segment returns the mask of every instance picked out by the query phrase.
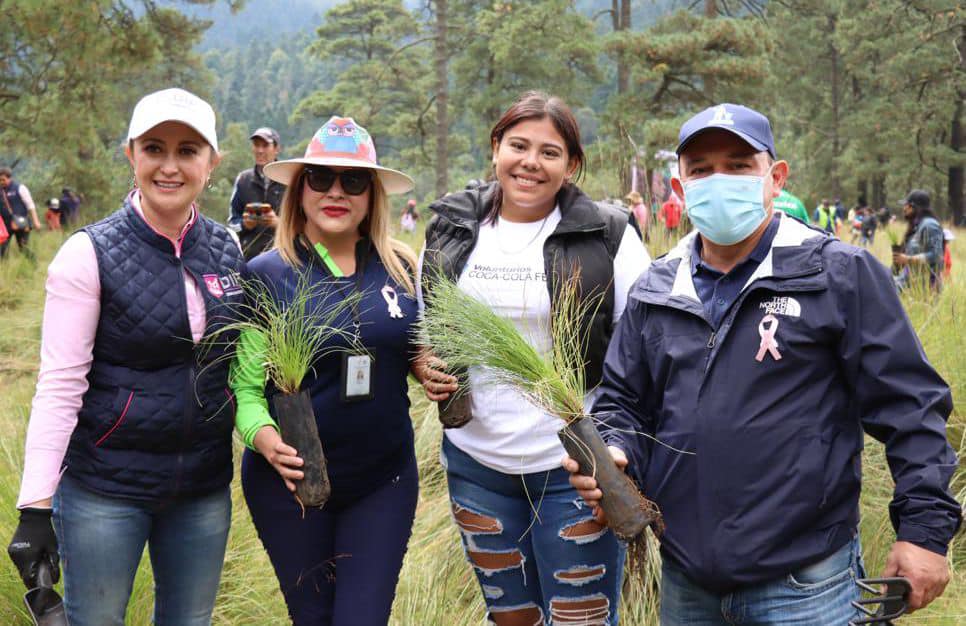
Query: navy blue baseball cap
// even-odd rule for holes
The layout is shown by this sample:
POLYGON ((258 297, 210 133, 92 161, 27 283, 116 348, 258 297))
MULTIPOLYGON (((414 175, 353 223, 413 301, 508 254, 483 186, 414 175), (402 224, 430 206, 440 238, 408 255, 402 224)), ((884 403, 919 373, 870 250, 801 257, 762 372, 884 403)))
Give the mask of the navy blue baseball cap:
POLYGON ((750 108, 740 105, 725 103, 710 107, 694 116, 682 125, 679 135, 679 143, 675 151, 679 156, 689 142, 697 136, 710 129, 718 129, 728 131, 740 138, 758 151, 767 151, 772 158, 776 158, 773 137, 769 121, 764 115, 750 108))

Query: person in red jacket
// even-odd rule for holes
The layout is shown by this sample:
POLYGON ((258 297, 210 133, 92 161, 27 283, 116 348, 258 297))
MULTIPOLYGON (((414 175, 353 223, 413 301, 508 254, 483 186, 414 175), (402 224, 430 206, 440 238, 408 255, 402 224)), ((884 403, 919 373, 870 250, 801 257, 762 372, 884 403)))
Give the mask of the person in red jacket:
POLYGON ((682 207, 680 199, 672 192, 666 201, 662 205, 659 211, 658 216, 659 220, 663 222, 668 232, 672 232, 679 226, 682 212, 682 207))

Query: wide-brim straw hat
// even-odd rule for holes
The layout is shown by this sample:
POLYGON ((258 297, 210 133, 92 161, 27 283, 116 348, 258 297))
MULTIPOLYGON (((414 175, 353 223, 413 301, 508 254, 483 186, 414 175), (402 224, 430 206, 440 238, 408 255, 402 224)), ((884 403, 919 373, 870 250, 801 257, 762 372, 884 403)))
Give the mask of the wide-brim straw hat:
POLYGON ((316 132, 306 149, 304 157, 274 162, 265 166, 264 172, 270 179, 290 186, 306 165, 320 165, 336 167, 361 168, 373 170, 388 194, 399 194, 408 192, 415 186, 412 178, 402 172, 379 165, 374 144, 368 132, 351 118, 333 116, 316 132))

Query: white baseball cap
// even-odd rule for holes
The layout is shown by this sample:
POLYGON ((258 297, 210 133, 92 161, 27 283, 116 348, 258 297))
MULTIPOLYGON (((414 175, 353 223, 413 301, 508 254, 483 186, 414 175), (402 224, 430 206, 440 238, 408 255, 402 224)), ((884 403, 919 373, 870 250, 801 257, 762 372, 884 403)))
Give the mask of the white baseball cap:
POLYGON ((192 93, 180 88, 170 88, 146 95, 136 105, 132 114, 127 138, 129 141, 137 138, 161 123, 169 121, 175 121, 183 123, 197 131, 211 146, 217 153, 218 147, 216 132, 216 121, 214 109, 206 102, 192 93))

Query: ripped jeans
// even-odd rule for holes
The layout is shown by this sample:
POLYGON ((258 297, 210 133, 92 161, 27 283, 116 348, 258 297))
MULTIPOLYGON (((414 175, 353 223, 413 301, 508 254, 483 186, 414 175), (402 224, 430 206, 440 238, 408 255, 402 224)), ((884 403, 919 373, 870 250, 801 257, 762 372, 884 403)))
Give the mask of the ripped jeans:
POLYGON ((453 517, 460 531, 466 555, 480 583, 489 614, 490 623, 496 626, 540 625, 569 626, 615 626, 618 622, 618 604, 622 579, 625 549, 610 530, 594 521, 592 513, 569 483, 567 473, 563 468, 523 475, 510 475, 485 467, 443 437, 442 455, 446 467, 453 517))

